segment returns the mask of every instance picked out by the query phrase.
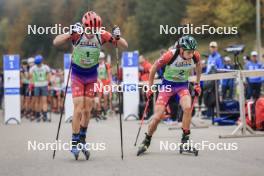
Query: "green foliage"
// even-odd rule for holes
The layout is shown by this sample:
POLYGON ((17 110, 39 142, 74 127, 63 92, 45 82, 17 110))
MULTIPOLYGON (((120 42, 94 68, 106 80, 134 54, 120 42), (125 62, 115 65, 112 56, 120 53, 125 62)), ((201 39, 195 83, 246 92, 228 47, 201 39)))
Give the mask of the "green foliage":
POLYGON ((235 26, 240 28, 241 27, 246 24, 248 24, 255 20, 252 18, 255 14, 254 6, 252 5, 250 1, 246 0, 219 0, 218 3, 217 7, 214 13, 217 18, 214 21, 217 26, 235 26))
MULTIPOLYGON (((160 1, 146 0, 55 0, 0 0, 0 57, 4 54, 19 53, 23 58, 41 54, 44 56, 46 61, 52 63, 52 65, 61 66, 61 61, 64 52, 71 52, 71 48, 70 43, 59 49, 52 46, 53 35, 27 35, 27 24, 42 26, 54 26, 54 24, 62 24, 62 26, 68 26, 80 21, 84 13, 89 10, 94 10, 100 15, 107 30, 110 31, 115 23, 121 27, 122 34, 129 44, 129 50, 138 50, 142 52, 153 53, 152 51, 158 51, 162 48, 167 48, 180 36, 160 34, 160 25, 177 26, 186 23, 192 23, 196 25, 208 24, 212 26, 235 26, 239 27, 239 31, 242 32, 239 37, 234 37, 230 40, 241 42, 244 35, 255 30, 255 1, 249 0, 219 0, 215 1, 201 0, 164 0, 160 1)), ((105 45, 104 50, 115 58, 115 53, 110 45, 105 45)), ((202 41, 222 38, 226 36, 214 36, 204 35, 202 41)), ((262 11, 264 14, 264 0, 261 0, 262 4, 262 11)), ((155 58, 160 52, 154 52, 155 58)), ((208 44, 204 44, 206 50, 208 44)), ((150 54, 151 59, 153 54, 150 54)), ((264 16, 262 14, 262 21, 264 16)))
POLYGON ((182 18, 185 14, 185 2, 187 1, 181 0, 175 1, 169 0, 157 1, 147 0, 139 1, 136 10, 136 18, 138 23, 139 31, 139 49, 142 51, 149 51, 163 46, 167 44, 171 40, 175 40, 176 36, 167 35, 163 34, 162 36, 160 33, 160 25, 179 26, 182 18))
POLYGON ((186 20, 196 25, 200 25, 205 24, 213 26, 231 26, 238 27, 239 31, 245 31, 247 26, 253 23, 254 24, 255 11, 254 4, 250 3, 252 2, 248 0, 220 0, 216 1, 200 0, 199 1, 195 0, 191 0, 188 5, 187 8, 187 15, 186 20))
POLYGON ((216 18, 216 14, 214 13, 218 4, 218 1, 198 0, 200 1, 194 0, 190 0, 187 6, 186 12, 187 10, 187 15, 186 19, 185 19, 187 23, 191 23, 195 25, 199 25, 203 24, 214 25, 214 21, 216 18))

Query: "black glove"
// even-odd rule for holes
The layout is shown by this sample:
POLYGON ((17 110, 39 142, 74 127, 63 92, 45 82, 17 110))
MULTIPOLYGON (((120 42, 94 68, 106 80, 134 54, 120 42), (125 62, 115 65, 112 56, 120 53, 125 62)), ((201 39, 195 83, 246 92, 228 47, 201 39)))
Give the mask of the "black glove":
POLYGON ((112 36, 117 40, 119 40, 121 35, 121 32, 119 26, 117 26, 115 25, 112 30, 112 36))

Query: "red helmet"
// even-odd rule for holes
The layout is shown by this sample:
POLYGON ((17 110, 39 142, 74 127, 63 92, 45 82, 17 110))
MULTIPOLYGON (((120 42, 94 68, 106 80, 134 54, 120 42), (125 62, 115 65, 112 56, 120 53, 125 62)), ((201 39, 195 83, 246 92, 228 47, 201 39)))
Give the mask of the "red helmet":
POLYGON ((100 28, 102 26, 102 22, 101 17, 94 12, 93 11, 89 11, 87 12, 83 15, 82 22, 84 26, 85 27, 96 28, 100 28))

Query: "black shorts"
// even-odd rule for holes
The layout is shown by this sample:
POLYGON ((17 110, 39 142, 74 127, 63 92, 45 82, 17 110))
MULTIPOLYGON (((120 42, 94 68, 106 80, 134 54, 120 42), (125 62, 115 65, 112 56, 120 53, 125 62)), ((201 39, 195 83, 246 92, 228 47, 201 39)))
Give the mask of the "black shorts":
POLYGON ((50 95, 50 96, 55 97, 59 97, 57 96, 63 97, 63 91, 61 90, 51 90, 50 95))
POLYGON ((29 96, 29 84, 23 84, 21 88, 20 89, 20 94, 23 96, 29 96))

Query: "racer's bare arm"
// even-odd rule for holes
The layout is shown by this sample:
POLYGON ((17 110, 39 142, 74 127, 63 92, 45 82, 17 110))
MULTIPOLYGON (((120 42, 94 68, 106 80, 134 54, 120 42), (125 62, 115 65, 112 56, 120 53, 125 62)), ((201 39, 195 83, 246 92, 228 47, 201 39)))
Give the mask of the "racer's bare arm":
POLYGON ((56 36, 54 40, 53 39, 53 44, 57 47, 63 44, 64 44, 70 40, 71 36, 70 34, 59 34, 61 35, 56 36))
POLYGON ((156 75, 157 69, 157 64, 155 64, 157 63, 153 64, 150 70, 149 79, 149 87, 151 87, 154 83, 155 73, 156 75))
POLYGON ((118 41, 117 39, 117 46, 123 49, 124 49, 128 48, 128 44, 126 40, 125 39, 121 37, 118 41))
POLYGON ((200 80, 202 72, 202 65, 200 55, 197 51, 195 54, 195 55, 197 59, 196 68, 195 66, 196 78, 196 83, 199 84, 200 84, 200 80))

